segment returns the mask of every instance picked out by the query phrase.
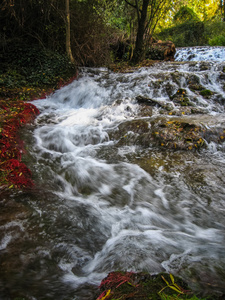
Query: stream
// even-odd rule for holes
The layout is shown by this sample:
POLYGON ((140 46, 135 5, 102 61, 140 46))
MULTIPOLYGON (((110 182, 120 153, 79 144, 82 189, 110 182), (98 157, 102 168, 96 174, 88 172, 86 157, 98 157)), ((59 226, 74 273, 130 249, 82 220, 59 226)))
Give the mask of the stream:
POLYGON ((221 134, 225 133, 225 47, 197 47, 178 49, 175 61, 157 63, 150 67, 138 69, 125 73, 115 73, 103 68, 85 68, 80 71, 78 79, 46 98, 32 102, 41 112, 34 124, 29 126, 21 133, 25 142, 27 152, 23 160, 31 170, 36 185, 33 191, 8 193, 2 192, 0 204, 0 300, 10 300, 20 297, 24 299, 62 299, 94 300, 96 288, 108 273, 115 270, 144 271, 154 274, 161 272, 170 272, 183 278, 193 290, 204 295, 212 293, 220 296, 225 293, 225 145, 221 134), (154 143, 153 134, 157 135, 158 125, 172 120, 178 120, 206 130, 205 147, 198 149, 168 148, 154 143), (174 97, 182 89, 189 104, 181 105, 174 97), (145 124, 145 140, 142 135, 141 124, 145 124), (146 103, 141 103, 136 99, 144 99, 146 103))

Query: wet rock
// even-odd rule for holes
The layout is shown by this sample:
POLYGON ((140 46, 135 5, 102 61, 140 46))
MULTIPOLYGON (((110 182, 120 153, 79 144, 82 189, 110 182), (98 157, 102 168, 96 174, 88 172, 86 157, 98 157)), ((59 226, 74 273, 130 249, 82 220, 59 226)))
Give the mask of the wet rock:
POLYGON ((221 143, 225 142, 225 125, 224 128, 220 127, 215 128, 215 127, 203 130, 201 135, 207 143, 209 143, 213 142, 217 144, 221 144, 221 143))
POLYGON ((140 110, 140 115, 143 117, 149 117, 153 115, 153 108, 151 106, 143 104, 141 104, 140 107, 139 112, 140 110))
POLYGON ((198 84, 196 85, 200 84, 200 80, 198 76, 194 74, 191 74, 188 80, 188 85, 193 85, 198 84))
POLYGON ((205 71, 210 69, 211 68, 211 64, 208 62, 200 62, 199 69, 200 67, 200 71, 205 71))
POLYGON ((221 80, 225 80, 225 74, 221 73, 222 74, 219 74, 218 78, 221 80))
POLYGON ((159 101, 146 97, 140 95, 136 97, 136 99, 139 104, 143 104, 152 106, 156 106, 161 107, 162 105, 159 101))
MULTIPOLYGON (((160 107, 167 111, 172 111, 174 109, 174 105, 171 103, 164 101, 157 100, 146 97, 140 95, 136 97, 136 101, 137 100, 139 104, 144 104, 146 108, 148 106, 156 107, 160 107)), ((152 110, 151 111, 152 113, 152 110)))
POLYGON ((198 149, 204 146, 205 144, 204 140, 202 139, 200 127, 197 127, 196 125, 181 121, 175 120, 170 121, 166 121, 163 125, 155 124, 152 129, 152 136, 155 142, 160 146, 165 147, 170 149, 189 150, 198 149))
MULTIPOLYGON (((183 118, 176 117, 172 118, 168 121, 166 119, 158 120, 152 125, 152 136, 154 140, 153 144, 171 149, 190 150, 205 148, 209 143, 213 142, 217 144, 222 144, 225 140, 225 126, 217 125, 217 120, 212 116, 207 118, 203 115, 194 117, 190 116, 183 118)), ((221 121, 223 123, 222 118, 221 121)))
POLYGON ((182 74, 180 72, 176 71, 171 74, 172 80, 174 82, 179 86, 182 78, 182 74))
POLYGON ((174 93, 174 85, 170 83, 167 83, 165 87, 166 92, 169 97, 173 97, 172 96, 174 93))
POLYGON ((222 105, 225 105, 225 98, 221 95, 219 95, 217 94, 214 99, 214 101, 216 101, 218 103, 222 105))
POLYGON ((166 103, 163 107, 168 111, 172 111, 174 108, 173 104, 171 103, 166 103))
MULTIPOLYGON (((198 108, 185 107, 183 113, 179 110, 174 110, 169 113, 170 117, 164 115, 154 118, 130 120, 120 124, 116 130, 112 130, 109 134, 110 139, 117 141, 117 146, 130 146, 134 145, 146 148, 154 146, 178 150, 198 150, 206 147, 209 143, 213 142, 217 144, 222 144, 225 140, 225 126, 218 125, 215 117, 197 114, 199 112, 198 108), (194 111, 195 115, 192 114, 194 111)), ((223 117, 219 123, 223 125, 223 117)))
POLYGON ((195 83, 197 84, 189 84, 189 89, 193 91, 199 91, 204 90, 204 87, 202 85, 195 83))
POLYGON ((209 111, 207 109, 198 107, 191 107, 191 114, 205 114, 209 111))
POLYGON ((186 89, 181 88, 179 89, 178 89, 176 93, 171 97, 171 100, 176 103, 182 106, 192 106, 192 104, 188 97, 187 98, 187 93, 186 89))
POLYGON ((117 145, 121 146, 128 145, 140 145, 146 147, 148 147, 150 144, 151 133, 150 129, 151 125, 149 121, 145 120, 137 119, 139 120, 133 120, 125 122, 119 125, 117 129, 109 133, 109 135, 110 139, 117 140, 117 145))
POLYGON ((200 95, 207 99, 211 97, 211 96, 215 93, 207 89, 202 90, 200 91, 200 95))

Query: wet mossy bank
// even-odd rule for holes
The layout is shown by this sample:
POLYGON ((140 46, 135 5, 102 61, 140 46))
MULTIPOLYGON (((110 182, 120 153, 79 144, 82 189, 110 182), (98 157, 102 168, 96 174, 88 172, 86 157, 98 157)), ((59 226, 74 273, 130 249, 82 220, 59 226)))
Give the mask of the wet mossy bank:
POLYGON ((160 273, 156 275, 151 275, 147 273, 141 272, 137 273, 131 272, 127 272, 117 271, 109 273, 107 277, 103 279, 100 285, 95 299, 100 300, 112 300, 118 299, 123 300, 127 299, 138 300, 173 300, 178 299, 182 300, 186 299, 193 300, 220 300, 225 299, 225 294, 204 295, 198 295, 194 294, 186 282, 185 282, 180 278, 171 274, 164 273, 160 273))
POLYGON ((14 48, 5 53, 2 62, 2 67, 0 71, 0 167, 0 190, 10 188, 17 188, 21 189, 33 186, 32 174, 23 162, 23 155, 26 151, 20 136, 20 130, 28 123, 32 123, 35 118, 39 113, 37 108, 32 104, 27 102, 32 100, 44 98, 52 93, 64 85, 73 81, 77 75, 77 68, 69 62, 68 58, 64 55, 51 51, 32 46, 26 46, 17 48, 16 52, 14 48))

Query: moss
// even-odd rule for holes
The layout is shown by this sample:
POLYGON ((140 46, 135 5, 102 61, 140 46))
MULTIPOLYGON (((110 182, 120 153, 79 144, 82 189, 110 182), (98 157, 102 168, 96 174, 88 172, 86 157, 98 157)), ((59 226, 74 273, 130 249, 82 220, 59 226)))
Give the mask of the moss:
POLYGON ((170 97, 172 101, 177 103, 181 105, 182 106, 192 106, 192 104, 187 96, 187 90, 182 88, 178 89, 176 93, 172 96, 170 97))
POLYGON ((183 106, 190 106, 191 104, 190 100, 186 97, 181 96, 183 97, 180 99, 180 105, 183 106))
POLYGON ((180 96, 186 96, 187 94, 187 93, 186 89, 181 88, 177 90, 175 94, 171 96, 171 100, 172 100, 180 96))
POLYGON ((211 91, 207 89, 200 91, 200 95, 206 98, 212 96, 214 93, 211 91))

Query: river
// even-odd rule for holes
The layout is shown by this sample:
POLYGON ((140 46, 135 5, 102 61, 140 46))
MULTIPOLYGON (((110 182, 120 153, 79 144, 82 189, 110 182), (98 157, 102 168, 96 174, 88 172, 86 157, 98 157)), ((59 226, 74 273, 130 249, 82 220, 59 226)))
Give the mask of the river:
POLYGON ((144 271, 154 274, 163 271, 170 272, 183 278, 192 289, 203 294, 212 293, 220 294, 225 293, 225 147, 221 134, 225 132, 225 50, 221 47, 198 47, 178 49, 175 62, 163 62, 126 73, 114 73, 104 68, 85 68, 80 71, 78 79, 45 99, 32 102, 41 112, 34 123, 22 132, 27 151, 24 160, 32 172, 36 186, 33 191, 8 193, 1 194, 0 253, 1 264, 0 275, 0 299, 6 300, 21 297, 25 299, 76 299, 83 300, 92 299, 96 288, 108 273, 115 270, 144 271), (220 133, 218 139, 210 132, 205 140, 205 147, 197 149, 170 148, 154 143, 152 132, 163 120, 167 123, 174 119, 220 133), (180 105, 172 95, 179 95, 179 89, 187 96, 189 105, 180 105), (139 128, 144 121, 147 136, 144 143, 139 128), (137 102, 140 98, 146 100, 148 105, 137 102), (208 91, 207 96, 201 91, 208 91))

